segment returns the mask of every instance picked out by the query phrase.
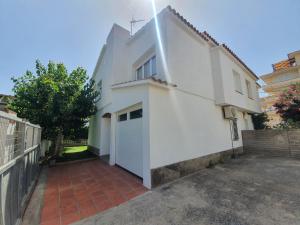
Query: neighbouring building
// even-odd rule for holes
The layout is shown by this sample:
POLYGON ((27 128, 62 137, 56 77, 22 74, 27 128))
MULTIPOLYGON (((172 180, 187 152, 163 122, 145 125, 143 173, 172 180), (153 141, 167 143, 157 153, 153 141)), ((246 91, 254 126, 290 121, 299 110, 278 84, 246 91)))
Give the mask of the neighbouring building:
POLYGON ((88 143, 91 149, 100 156, 109 155, 109 164, 118 165, 142 178, 145 186, 150 188, 192 172, 225 155, 232 154, 233 150, 238 151, 242 148, 241 130, 248 129, 253 129, 251 114, 260 112, 257 77, 238 56, 233 53, 225 44, 220 44, 206 32, 201 32, 170 7, 167 7, 141 29, 132 36, 129 31, 116 24, 113 26, 101 51, 93 76, 98 90, 101 94, 101 100, 97 103, 98 113, 91 118, 88 143))
POLYGON ((281 122, 281 118, 275 111, 273 106, 276 101, 281 93, 288 88, 288 86, 294 83, 300 82, 300 51, 296 51, 288 54, 288 59, 286 59, 277 63, 273 64, 273 72, 261 76, 261 79, 265 82, 266 86, 263 86, 263 90, 269 95, 261 99, 262 110, 267 113, 270 120, 269 122, 269 126, 274 126, 281 122))
POLYGON ((14 97, 14 96, 2 94, 0 94, 0 111, 4 111, 11 114, 16 114, 16 113, 8 109, 8 105, 9 101, 13 99, 14 97))

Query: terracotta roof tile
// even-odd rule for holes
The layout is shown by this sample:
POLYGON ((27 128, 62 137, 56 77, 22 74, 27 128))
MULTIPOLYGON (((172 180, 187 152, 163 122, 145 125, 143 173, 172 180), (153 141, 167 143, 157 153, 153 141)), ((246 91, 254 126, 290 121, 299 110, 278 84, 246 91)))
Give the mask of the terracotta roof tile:
MULTIPOLYGON (((181 15, 174 9, 170 6, 166 7, 176 16, 189 27, 193 30, 201 37, 206 41, 208 41, 210 40, 217 45, 219 45, 219 43, 210 35, 205 31, 202 33, 199 31, 189 22, 181 15)), ((257 75, 239 58, 227 45, 223 44, 222 45, 224 48, 226 50, 235 58, 253 75, 258 79, 259 79, 257 75)))
POLYGON ((274 71, 276 71, 288 68, 293 66, 293 64, 295 61, 293 58, 291 59, 289 59, 281 61, 272 65, 274 71))
POLYGON ((215 45, 219 46, 219 43, 206 31, 204 31, 203 33, 207 38, 208 36, 208 40, 209 38, 215 45))
POLYGON ((222 44, 223 47, 235 58, 245 67, 248 71, 258 79, 259 79, 257 75, 241 60, 226 44, 222 44))
POLYGON ((176 16, 184 23, 189 27, 201 37, 206 41, 208 41, 208 38, 204 35, 196 28, 181 15, 174 9, 170 6, 166 7, 176 16))

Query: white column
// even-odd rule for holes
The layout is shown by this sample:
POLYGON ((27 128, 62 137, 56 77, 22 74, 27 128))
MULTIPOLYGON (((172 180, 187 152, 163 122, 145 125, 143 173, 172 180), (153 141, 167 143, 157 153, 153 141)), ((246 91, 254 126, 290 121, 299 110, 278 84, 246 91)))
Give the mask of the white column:
POLYGON ((150 112, 149 103, 149 94, 150 90, 148 87, 147 95, 144 101, 143 102, 143 128, 142 133, 143 131, 143 185, 148 188, 151 188, 151 178, 150 159, 150 117, 149 110, 150 112))
POLYGON ((111 134, 110 141, 110 155, 109 164, 113 166, 116 162, 116 132, 117 118, 116 113, 112 113, 111 116, 111 125, 110 136, 111 134))

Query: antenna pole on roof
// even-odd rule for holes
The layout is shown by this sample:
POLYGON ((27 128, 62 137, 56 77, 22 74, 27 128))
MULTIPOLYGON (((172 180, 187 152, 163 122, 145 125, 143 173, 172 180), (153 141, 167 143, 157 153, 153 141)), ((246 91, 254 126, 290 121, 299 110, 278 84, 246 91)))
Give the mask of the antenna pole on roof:
POLYGON ((133 34, 133 27, 136 23, 144 21, 143 19, 139 20, 135 20, 132 16, 132 20, 130 22, 131 28, 130 33, 132 37, 133 34))

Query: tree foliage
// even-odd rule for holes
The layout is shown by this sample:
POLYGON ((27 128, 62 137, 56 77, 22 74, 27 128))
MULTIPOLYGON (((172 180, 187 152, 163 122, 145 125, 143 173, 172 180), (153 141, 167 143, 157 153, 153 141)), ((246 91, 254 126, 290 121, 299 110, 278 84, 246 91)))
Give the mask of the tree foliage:
POLYGON ((276 113, 280 115, 283 121, 284 122, 280 125, 282 126, 293 127, 299 127, 300 121, 300 83, 297 83, 290 85, 287 90, 283 91, 280 95, 274 106, 276 113))
POLYGON ((88 81, 87 71, 79 66, 69 74, 64 64, 60 63, 49 62, 47 66, 42 65, 37 59, 36 64, 36 75, 29 71, 19 78, 12 78, 14 85, 13 90, 15 97, 9 107, 16 112, 19 117, 26 118, 32 123, 39 124, 42 128, 42 137, 46 139, 50 139, 54 140, 59 134, 64 135, 74 135, 86 125, 88 117, 95 114, 97 110, 95 103, 99 93, 93 89, 94 81, 88 81))
POLYGON ((266 113, 261 113, 257 114, 252 114, 252 119, 255 131, 256 130, 266 129, 269 128, 267 124, 269 121, 269 119, 266 113))

